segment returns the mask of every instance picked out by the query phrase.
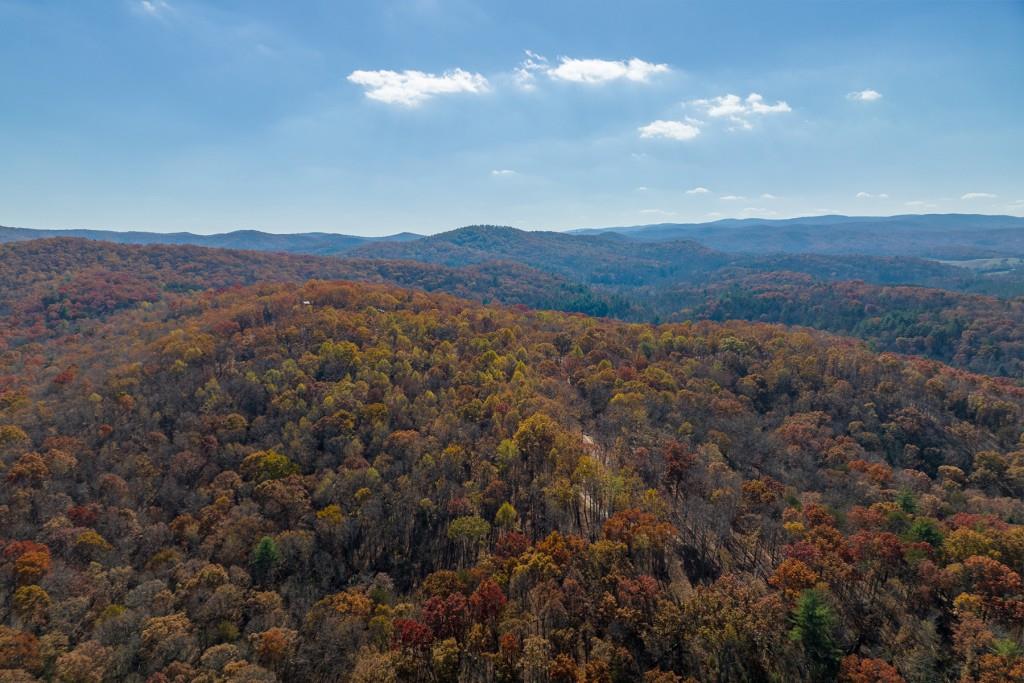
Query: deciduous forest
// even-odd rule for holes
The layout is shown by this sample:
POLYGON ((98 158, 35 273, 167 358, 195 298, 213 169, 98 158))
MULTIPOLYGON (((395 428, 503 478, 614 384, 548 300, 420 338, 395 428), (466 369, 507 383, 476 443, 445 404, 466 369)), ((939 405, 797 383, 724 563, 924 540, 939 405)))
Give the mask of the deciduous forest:
POLYGON ((851 683, 1024 681, 1024 389, 1021 385, 1021 302, 927 288, 828 280, 812 274, 721 272, 700 286, 662 270, 678 290, 659 299, 649 280, 615 285, 511 258, 428 264, 402 253, 344 259, 168 246, 130 246, 59 238, 0 246, 0 647, 0 679, 7 681, 473 681, 544 682, 839 681, 851 683))
POLYGON ((281 0, 0 0, 0 683, 1024 683, 1024 5, 1024 0, 671 1, 281 0))

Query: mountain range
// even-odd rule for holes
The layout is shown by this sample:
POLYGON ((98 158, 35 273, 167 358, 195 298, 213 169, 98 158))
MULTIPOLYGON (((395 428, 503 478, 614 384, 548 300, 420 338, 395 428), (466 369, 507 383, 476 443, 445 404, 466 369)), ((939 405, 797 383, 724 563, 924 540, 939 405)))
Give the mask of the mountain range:
POLYGON ((1024 218, 1000 215, 956 214, 911 215, 879 217, 829 215, 784 219, 725 219, 708 223, 668 223, 623 227, 590 228, 571 231, 575 234, 620 234, 635 240, 656 242, 680 239, 693 239, 711 248, 730 252, 898 255, 948 259, 967 259, 1024 255, 1024 218))
MULTIPOLYGON (((882 217, 826 215, 783 219, 726 219, 705 223, 668 223, 619 227, 584 228, 565 232, 560 235, 618 237, 639 242, 695 241, 712 250, 742 253, 809 253, 835 255, 851 254, 889 256, 910 256, 950 260, 1024 256, 1024 217, 971 214, 917 214, 882 217)), ((373 252, 373 245, 392 245, 427 240, 427 244, 448 243, 471 249, 480 247, 472 231, 446 237, 444 233, 427 237, 409 231, 377 238, 321 232, 278 234, 249 229, 211 235, 80 229, 43 230, 0 226, 0 243, 48 237, 74 237, 130 244, 191 244, 199 246, 327 255, 338 255, 358 249, 373 252)), ((545 247, 563 248, 576 242, 557 241, 545 247)), ((409 248, 384 246, 382 252, 403 252, 409 248)))
POLYGON ((323 255, 334 255, 344 253, 360 245, 380 241, 402 241, 418 239, 420 235, 404 233, 383 237, 368 237, 318 232, 287 234, 278 234, 246 229, 211 235, 196 234, 188 232, 162 233, 142 231, 121 231, 90 229, 38 229, 0 226, 0 243, 55 237, 71 237, 125 244, 178 244, 210 247, 323 255))

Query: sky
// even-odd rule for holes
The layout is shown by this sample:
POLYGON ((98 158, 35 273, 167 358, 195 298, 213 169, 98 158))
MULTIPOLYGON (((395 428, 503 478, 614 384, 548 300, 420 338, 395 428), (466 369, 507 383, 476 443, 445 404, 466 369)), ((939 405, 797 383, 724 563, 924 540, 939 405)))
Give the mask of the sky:
POLYGON ((533 230, 824 214, 978 213, 1024 215, 1024 0, 807 2, 599 2, 424 0, 302 0, 0 0, 0 226, 214 232, 251 228, 277 232, 326 231, 375 236, 403 231, 431 233, 471 224, 501 224, 533 230))

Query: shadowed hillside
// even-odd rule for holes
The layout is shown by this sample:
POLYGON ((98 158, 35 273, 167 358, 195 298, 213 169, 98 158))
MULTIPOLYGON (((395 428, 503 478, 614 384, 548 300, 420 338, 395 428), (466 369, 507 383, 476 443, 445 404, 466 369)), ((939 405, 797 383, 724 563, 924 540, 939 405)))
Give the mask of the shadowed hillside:
POLYGON ((400 243, 377 243, 359 246, 350 253, 354 256, 377 258, 397 258, 459 266, 496 258, 513 260, 536 269, 554 273, 586 283, 621 288, 668 284, 675 282, 695 283, 707 281, 723 268, 741 268, 758 271, 785 270, 803 272, 825 279, 863 279, 881 283, 938 284, 959 288, 979 278, 972 271, 927 260, 903 257, 832 256, 820 255, 737 255, 714 251, 692 241, 642 242, 615 235, 577 235, 549 232, 531 232, 496 226, 472 226, 417 240, 400 243))

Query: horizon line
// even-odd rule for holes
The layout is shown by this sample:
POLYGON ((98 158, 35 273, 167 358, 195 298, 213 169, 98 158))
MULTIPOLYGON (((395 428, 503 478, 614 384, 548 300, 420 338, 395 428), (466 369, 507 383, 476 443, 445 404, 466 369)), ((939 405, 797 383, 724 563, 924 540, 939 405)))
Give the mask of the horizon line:
POLYGON ((41 228, 0 224, 0 229, 25 230, 40 232, 105 232, 122 234, 187 235, 202 237, 217 237, 249 232, 275 236, 325 236, 348 237, 371 240, 404 236, 429 237, 465 228, 484 226, 509 228, 526 232, 546 232, 569 233, 588 231, 604 231, 625 230, 664 226, 709 226, 728 222, 757 223, 779 223, 798 220, 832 218, 861 219, 888 219, 912 217, 917 218, 958 216, 969 217, 1002 218, 1024 220, 1024 216, 1017 216, 1010 214, 997 214, 953 212, 933 213, 866 214, 844 214, 838 213, 798 215, 787 217, 722 217, 704 221, 669 221, 623 225, 592 225, 558 229, 519 226, 484 222, 469 223, 449 228, 426 232, 407 230, 367 235, 338 231, 314 230, 291 232, 274 232, 258 228, 243 227, 207 233, 188 230, 162 230, 138 228, 52 227, 41 228))

